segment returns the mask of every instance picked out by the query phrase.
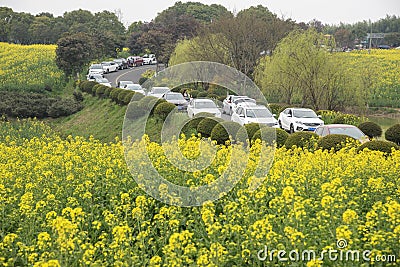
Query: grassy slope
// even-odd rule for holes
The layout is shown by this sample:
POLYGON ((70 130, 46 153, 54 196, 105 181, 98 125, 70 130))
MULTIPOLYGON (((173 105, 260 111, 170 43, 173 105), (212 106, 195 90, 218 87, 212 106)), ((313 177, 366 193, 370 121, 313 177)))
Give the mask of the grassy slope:
POLYGON ((50 119, 46 120, 54 130, 58 132, 63 136, 69 136, 67 135, 88 137, 92 134, 95 139, 105 142, 115 141, 115 137, 121 137, 122 126, 126 109, 126 106, 119 106, 107 99, 101 99, 85 94, 84 109, 77 113, 70 116, 56 119, 50 119))

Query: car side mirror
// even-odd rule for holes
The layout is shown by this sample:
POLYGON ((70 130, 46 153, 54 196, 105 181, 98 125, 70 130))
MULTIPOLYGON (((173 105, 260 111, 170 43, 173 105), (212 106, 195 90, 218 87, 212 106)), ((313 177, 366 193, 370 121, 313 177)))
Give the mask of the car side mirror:
POLYGON ((244 114, 239 114, 239 117, 244 118, 245 117, 244 114))
POLYGON ((292 115, 290 114, 288 114, 287 117, 292 117, 292 115))

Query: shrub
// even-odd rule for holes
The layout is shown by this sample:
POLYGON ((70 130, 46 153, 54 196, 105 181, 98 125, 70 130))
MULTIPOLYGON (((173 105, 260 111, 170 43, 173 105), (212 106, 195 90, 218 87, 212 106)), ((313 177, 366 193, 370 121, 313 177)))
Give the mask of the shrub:
POLYGON ((352 142, 354 143, 357 142, 355 139, 349 136, 340 134, 332 134, 323 137, 319 139, 317 143, 318 147, 322 149, 323 150, 329 150, 334 149, 334 151, 338 151, 344 147, 345 147, 347 143, 352 142))
POLYGON ((276 141, 277 147, 282 147, 285 143, 287 139, 289 136, 289 135, 285 130, 278 128, 276 130, 276 141))
POLYGON ((385 135, 385 139, 392 142, 397 143, 395 144, 400 145, 400 124, 395 124, 386 130, 385 135))
POLYGON ((231 138, 235 138, 237 134, 241 127, 241 125, 235 122, 229 121, 224 121, 226 122, 217 123, 212 130, 210 135, 211 139, 217 141, 218 144, 224 144, 231 138))
POLYGON ((164 103, 160 103, 156 106, 154 111, 154 115, 163 120, 165 120, 167 117, 176 107, 174 104, 167 102, 162 102, 164 103))
POLYGON ((101 84, 97 84, 93 86, 90 93, 91 93, 92 96, 95 96, 96 94, 97 89, 102 86, 101 84))
POLYGON ((368 148, 370 150, 380 151, 385 153, 389 154, 392 152, 392 148, 396 149, 397 151, 399 148, 399 147, 396 143, 389 141, 376 140, 372 140, 361 145, 357 150, 358 152, 362 151, 366 148, 368 148))
POLYGON ((84 91, 85 84, 89 82, 90 81, 85 80, 87 81, 81 81, 78 86, 81 91, 84 91))
POLYGON ((357 116, 350 114, 343 114, 338 116, 333 120, 334 125, 335 124, 348 124, 356 126, 360 124, 363 120, 363 119, 357 116))
POLYGON ((208 118, 203 118, 199 123, 197 127, 197 132, 199 133, 204 137, 210 137, 212 131, 214 127, 218 122, 222 122, 223 120, 219 118, 213 117, 206 117, 208 118))
POLYGON ((208 93, 204 91, 205 92, 200 92, 197 94, 197 98, 200 98, 207 97, 208 93))
POLYGON ((199 93, 199 91, 197 90, 192 90, 191 89, 190 94, 192 98, 197 98, 199 93))
MULTIPOLYGON (((96 91, 97 92, 95 92, 98 97, 103 98, 104 96, 105 89, 108 88, 108 87, 104 85, 100 85, 99 87, 98 85, 96 91)), ((93 88, 97 87, 96 86, 94 87, 93 88)))
POLYGON ((367 121, 368 122, 364 122, 358 125, 358 128, 371 139, 376 137, 380 137, 382 134, 382 128, 378 124, 373 122, 367 121))
POLYGON ((129 103, 126 111, 126 115, 125 115, 127 119, 134 120, 143 116, 146 112, 146 110, 141 106, 139 101, 134 101, 129 103))
POLYGON ((57 118, 63 116, 68 116, 75 113, 79 111, 84 107, 81 103, 77 101, 73 98, 64 98, 66 99, 61 99, 53 103, 48 109, 48 114, 50 117, 57 118))
POLYGON ((117 100, 118 104, 124 105, 125 104, 124 100, 127 95, 131 93, 131 91, 127 90, 121 89, 121 91, 119 92, 117 100))
POLYGON ((218 99, 218 101, 223 102, 225 100, 226 96, 219 96, 218 99))
POLYGON ((99 84, 93 81, 87 81, 85 82, 84 82, 81 90, 84 92, 91 94, 92 93, 92 89, 95 85, 99 84))
POLYGON ((320 136, 312 132, 305 131, 301 132, 296 132, 288 136, 287 140, 286 140, 285 145, 288 149, 294 146, 301 148, 308 148, 312 147, 313 140, 318 140, 320 136))
POLYGON ((244 127, 239 130, 236 136, 236 140, 241 142, 246 143, 248 139, 250 141, 251 141, 255 133, 260 129, 260 125, 256 123, 248 123, 250 124, 245 124, 244 127))
POLYGON ((110 95, 111 91, 115 88, 111 87, 107 87, 106 85, 106 87, 103 94, 104 97, 110 97, 110 95))
POLYGON ((76 91, 76 89, 73 93, 73 95, 76 101, 81 102, 84 100, 83 94, 79 91, 76 91))
POLYGON ((214 94, 207 94, 207 98, 213 99, 217 99, 220 97, 218 95, 214 94))
POLYGON ((276 133, 275 128, 264 126, 263 126, 258 130, 256 131, 252 137, 251 142, 255 142, 257 139, 265 141, 268 145, 272 145, 271 144, 276 142, 276 133))
POLYGON ((123 102, 124 105, 128 105, 131 101, 133 97, 135 94, 135 92, 131 91, 129 91, 127 95, 126 93, 125 99, 124 97, 123 102))
POLYGON ((114 102, 118 103, 118 96, 121 91, 123 91, 123 89, 117 88, 113 88, 113 89, 110 93, 110 97, 114 102))
POLYGON ((206 112, 199 112, 201 113, 196 113, 198 114, 194 115, 195 118, 200 117, 204 117, 202 118, 207 117, 214 117, 214 115, 210 113, 206 112))

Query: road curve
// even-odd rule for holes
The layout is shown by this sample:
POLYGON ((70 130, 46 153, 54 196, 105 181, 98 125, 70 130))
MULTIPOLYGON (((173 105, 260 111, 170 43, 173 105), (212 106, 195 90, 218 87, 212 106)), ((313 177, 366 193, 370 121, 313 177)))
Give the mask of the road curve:
POLYGON ((149 69, 156 70, 156 65, 147 65, 145 66, 136 67, 128 69, 122 70, 103 75, 112 83, 110 84, 114 87, 118 86, 117 85, 118 81, 125 80, 133 81, 134 83, 138 83, 142 73, 149 69))

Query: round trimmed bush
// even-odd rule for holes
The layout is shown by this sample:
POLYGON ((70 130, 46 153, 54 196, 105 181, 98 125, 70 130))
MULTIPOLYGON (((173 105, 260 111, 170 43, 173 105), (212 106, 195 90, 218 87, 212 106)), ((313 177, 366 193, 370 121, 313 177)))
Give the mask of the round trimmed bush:
POLYGON ((301 148, 309 148, 311 145, 313 140, 318 140, 320 136, 312 132, 304 131, 302 132, 296 132, 288 136, 288 137, 284 145, 288 148, 292 148, 294 146, 301 148))
POLYGON ((110 97, 110 95, 111 91, 115 88, 111 87, 106 86, 106 87, 103 94, 104 97, 110 97))
POLYGON ((126 118, 133 120, 134 120, 141 117, 145 114, 145 110, 141 106, 139 101, 134 101, 129 103, 126 112, 126 118))
POLYGON ((358 125, 358 128, 371 139, 376 137, 380 137, 382 134, 382 130, 381 126, 376 123, 369 121, 365 122, 364 122, 358 125))
POLYGON ((118 104, 125 104, 124 100, 127 95, 131 93, 131 91, 127 90, 121 90, 118 95, 118 99, 117 97, 118 101, 117 100, 118 104))
POLYGON ((87 81, 83 83, 81 90, 84 92, 88 93, 92 93, 92 88, 96 85, 98 85, 98 83, 93 81, 87 81))
POLYGON ((110 93, 110 97, 113 101, 117 103, 118 99, 118 94, 122 91, 123 91, 122 89, 118 88, 113 88, 113 89, 110 93))
POLYGON ((272 139, 276 137, 276 129, 271 127, 263 126, 260 129, 255 132, 251 140, 251 142, 255 142, 257 139, 265 141, 268 145, 275 143, 276 139, 272 139))
POLYGON ((92 87, 91 92, 92 96, 96 96, 96 92, 98 88, 102 86, 101 84, 96 84, 96 85, 92 87))
MULTIPOLYGON (((235 122, 229 121, 225 121, 223 122, 217 123, 214 127, 211 132, 211 139, 217 141, 218 144, 224 144, 231 138, 235 138, 237 134, 241 127, 241 125, 235 122)), ((232 139, 231 142, 233 141, 232 139)))
MULTIPOLYGON (((100 85, 99 87, 98 85, 95 93, 97 96, 101 98, 104 97, 104 93, 106 88, 110 88, 104 85, 100 85)), ((97 86, 93 87, 94 88, 97 86)))
POLYGON ((395 124, 386 130, 385 135, 385 139, 392 142, 397 143, 395 144, 400 145, 400 124, 395 124))
POLYGON ((318 147, 322 149, 323 150, 329 150, 334 149, 335 152, 340 150, 341 149, 346 146, 347 143, 352 142, 356 143, 356 139, 353 138, 349 136, 340 134, 332 134, 323 137, 319 139, 317 143, 318 147))
POLYGON ((197 127, 197 132, 201 134, 204 137, 210 137, 212 131, 216 124, 223 121, 221 118, 211 117, 207 117, 209 118, 203 118, 199 123, 197 127))
POLYGON ((135 94, 135 92, 134 91, 130 91, 127 95, 126 93, 125 99, 124 97, 123 102, 124 105, 128 105, 131 101, 133 97, 135 94))
POLYGON ((173 104, 168 102, 162 102, 164 103, 160 103, 155 107, 154 111, 154 115, 163 120, 165 120, 169 114, 170 113, 177 107, 173 104))
POLYGON ((259 124, 255 123, 248 123, 250 124, 245 124, 238 132, 236 136, 236 140, 239 141, 243 143, 246 143, 249 139, 249 141, 253 140, 253 137, 254 135, 260 128, 259 124))
POLYGON ((81 91, 84 91, 84 89, 83 89, 86 83, 90 82, 88 81, 81 81, 78 86, 81 91))
POLYGON ((208 117, 214 117, 214 115, 210 113, 206 112, 199 112, 201 113, 197 113, 197 114, 193 116, 196 118, 203 117, 201 118, 208 117))
POLYGON ((145 83, 148 79, 147 77, 140 77, 138 83, 141 85, 145 83))
POLYGON ((368 150, 380 151, 389 154, 392 152, 392 148, 396 149, 397 151, 399 148, 399 147, 396 143, 389 141, 376 140, 372 140, 361 145, 357 150, 358 152, 362 151, 366 148, 370 149, 368 150))

